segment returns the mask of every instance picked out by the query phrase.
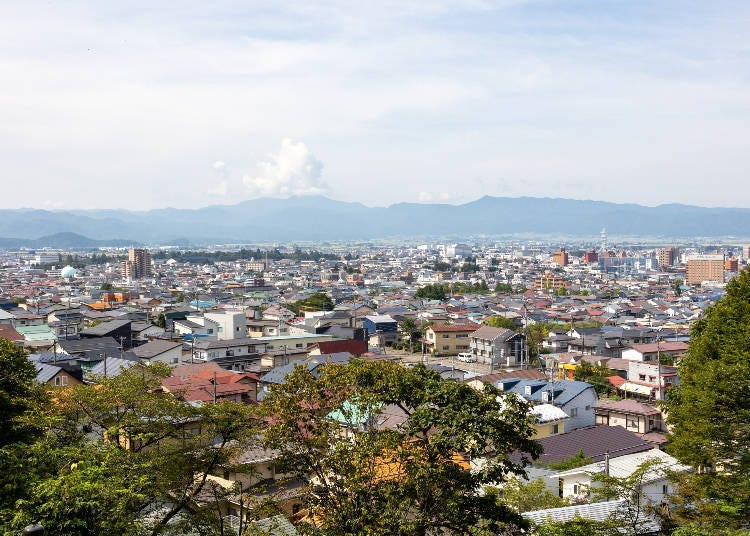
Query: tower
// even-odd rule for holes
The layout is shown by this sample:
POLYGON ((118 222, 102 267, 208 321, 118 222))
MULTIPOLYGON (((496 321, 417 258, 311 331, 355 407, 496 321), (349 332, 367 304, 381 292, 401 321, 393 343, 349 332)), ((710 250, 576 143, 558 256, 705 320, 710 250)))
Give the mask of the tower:
POLYGON ((600 234, 600 252, 604 253, 605 252, 607 251, 607 239, 606 228, 603 228, 600 234))

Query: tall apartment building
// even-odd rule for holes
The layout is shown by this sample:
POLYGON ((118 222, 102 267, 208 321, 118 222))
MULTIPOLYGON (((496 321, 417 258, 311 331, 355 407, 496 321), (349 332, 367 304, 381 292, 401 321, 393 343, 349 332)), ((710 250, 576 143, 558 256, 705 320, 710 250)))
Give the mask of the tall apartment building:
POLYGON ((136 279, 148 276, 152 274, 151 265, 151 255, 147 249, 139 248, 130 248, 128 255, 128 259, 124 262, 123 271, 126 278, 136 279))
POLYGON ((552 255, 552 260, 556 263, 561 266, 567 266, 569 262, 569 255, 564 248, 560 248, 557 252, 552 255))
POLYGON ((735 273, 739 271, 739 261, 736 257, 732 257, 730 258, 725 260, 724 264, 724 268, 726 271, 733 272, 735 273))
POLYGON ((705 281, 720 282, 725 282, 724 271, 724 255, 696 255, 688 258, 686 265, 686 284, 699 284, 705 281))
POLYGON ((668 247, 657 251, 657 261, 660 268, 670 267, 674 265, 679 256, 679 252, 678 248, 674 247, 668 247))

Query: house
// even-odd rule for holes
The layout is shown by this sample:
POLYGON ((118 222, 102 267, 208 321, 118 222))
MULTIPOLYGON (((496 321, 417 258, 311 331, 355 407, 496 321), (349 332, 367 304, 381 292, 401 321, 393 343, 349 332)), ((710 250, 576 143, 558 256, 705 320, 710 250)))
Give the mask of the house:
POLYGON ((490 364, 492 368, 520 368, 525 364, 527 357, 527 352, 524 335, 508 329, 483 326, 469 334, 470 351, 479 363, 490 364))
POLYGON ((635 433, 644 434, 655 431, 660 432, 665 431, 661 412, 653 407, 634 400, 621 400, 617 401, 599 401, 595 407, 596 425, 621 426, 635 433))
POLYGON ((132 333, 130 319, 116 319, 110 321, 101 323, 93 327, 86 328, 80 332, 80 337, 86 339, 106 337, 110 337, 122 343, 125 348, 130 348, 132 333))
POLYGON ((447 356, 456 355, 462 352, 469 352, 470 348, 470 334, 476 331, 477 325, 473 324, 462 324, 458 325, 432 325, 425 330, 424 340, 425 350, 429 353, 436 355, 447 356))
POLYGON ((622 358, 625 359, 644 362, 657 362, 657 354, 664 356, 668 356, 673 359, 679 359, 684 355, 688 348, 688 344, 680 341, 665 341, 665 342, 641 344, 635 344, 625 348, 622 352, 622 358))
POLYGON ((676 385, 680 382, 676 366, 657 365, 657 363, 634 361, 629 361, 629 367, 627 380, 618 388, 628 396, 649 400, 661 400, 665 397, 667 388, 672 385, 676 385))
POLYGON ((246 338, 241 338, 225 340, 215 340, 205 338, 192 340, 190 361, 215 361, 226 368, 230 368, 234 370, 243 370, 245 364, 250 364, 260 360, 260 353, 265 352, 266 344, 258 339, 246 338))
POLYGON ((18 332, 12 325, 8 324, 0 324, 0 338, 3 338, 13 342, 19 345, 24 345, 25 337, 18 332))
POLYGON ((593 425, 595 421, 593 409, 598 400, 598 396, 593 386, 589 383, 571 380, 562 380, 551 382, 544 380, 523 380, 515 378, 507 378, 497 382, 497 387, 502 390, 520 395, 533 404, 548 403, 558 407, 571 418, 566 424, 568 431, 593 425))
POLYGON ((272 305, 263 311, 263 319, 268 320, 279 321, 287 323, 292 321, 295 317, 295 313, 288 309, 280 305, 272 305))
POLYGON ((311 374, 317 378, 322 374, 322 367, 327 364, 331 363, 338 364, 348 363, 352 356, 348 352, 340 353, 314 357, 302 362, 290 363, 273 369, 261 377, 261 392, 259 392, 259 400, 262 400, 265 393, 269 392, 271 385, 280 385, 286 383, 286 376, 293 372, 296 366, 301 366, 307 369, 311 374))
POLYGON ((479 390, 483 389, 485 384, 489 384, 496 387, 501 380, 512 378, 538 380, 547 380, 547 375, 540 371, 535 369, 519 369, 521 370, 496 372, 494 373, 480 376, 476 376, 466 381, 467 384, 474 388, 479 390))
MULTIPOLYGON (((588 499, 590 488, 598 485, 593 479, 593 475, 604 473, 616 478, 626 478, 630 476, 644 463, 652 462, 655 464, 645 474, 639 494, 644 503, 648 501, 654 504, 668 503, 668 497, 674 490, 668 478, 668 472, 684 472, 690 468, 679 463, 677 459, 666 453, 656 449, 614 457, 606 456, 603 460, 558 473, 557 477, 561 480, 562 497, 579 501, 588 499)), ((621 497, 627 499, 630 497, 621 497)))
POLYGON ((246 338, 247 326, 247 319, 245 313, 240 311, 213 311, 204 313, 204 317, 206 321, 210 321, 216 325, 216 335, 218 339, 223 340, 246 338))
POLYGON ((200 364, 184 365, 175 368, 170 376, 161 380, 164 391, 173 393, 181 399, 190 402, 196 402, 207 403, 215 401, 229 401, 247 403, 257 403, 257 397, 259 378, 255 374, 231 372, 224 369, 214 362, 200 364))
POLYGON ((56 365, 46 363, 37 362, 33 363, 36 369, 36 378, 37 382, 55 387, 63 387, 82 383, 82 373, 81 368, 69 363, 65 365, 61 363, 56 365))
POLYGON ((182 343, 165 340, 161 340, 157 339, 146 343, 133 349, 132 352, 144 362, 151 363, 160 362, 175 365, 180 362, 182 355, 182 343))
MULTIPOLYGON (((538 439, 543 451, 535 463, 545 467, 550 464, 562 462, 570 459, 582 452, 585 457, 590 458, 595 462, 603 461, 608 452, 611 459, 628 454, 653 450, 653 446, 632 432, 628 431, 621 427, 601 426, 593 426, 586 428, 582 428, 561 434, 538 439)), ((520 459, 520 455, 514 453, 513 457, 520 459)))
POLYGON ((381 347, 385 345, 391 345, 399 340, 398 325, 397 321, 389 315, 368 315, 363 318, 362 322, 362 326, 366 332, 372 346, 381 347))

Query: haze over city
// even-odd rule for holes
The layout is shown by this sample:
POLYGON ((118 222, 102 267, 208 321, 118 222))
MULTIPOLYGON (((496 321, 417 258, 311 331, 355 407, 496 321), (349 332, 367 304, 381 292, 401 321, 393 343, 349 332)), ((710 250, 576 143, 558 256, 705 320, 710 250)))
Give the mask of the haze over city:
POLYGON ((0 101, 0 143, 5 187, 0 207, 147 209, 231 204, 251 198, 314 194, 379 206, 405 201, 463 203, 484 196, 544 196, 655 204, 676 202, 707 206, 749 206, 747 127, 749 115, 747 31, 750 7, 746 2, 503 1, 381 2, 371 5, 336 2, 193 2, 156 4, 148 2, 18 2, 4 6, 0 30, 5 37, 0 57, 3 97, 0 101))

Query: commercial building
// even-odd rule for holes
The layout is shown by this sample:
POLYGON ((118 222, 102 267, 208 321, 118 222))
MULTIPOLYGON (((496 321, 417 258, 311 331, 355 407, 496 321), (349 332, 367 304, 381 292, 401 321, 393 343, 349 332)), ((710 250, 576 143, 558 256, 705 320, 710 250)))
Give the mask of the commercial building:
POLYGON ((139 248, 130 248, 128 254, 128 258, 124 263, 124 274, 126 278, 135 279, 150 276, 152 272, 151 267, 152 266, 150 253, 147 249, 139 248))
POLYGON ((673 266, 679 257, 679 249, 675 247, 668 247, 657 251, 657 260, 659 267, 664 268, 673 266))
POLYGON ((724 270, 724 259, 723 255, 695 255, 688 259, 686 265, 686 284, 700 284, 707 281, 723 283, 725 281, 724 270))
POLYGON ((739 261, 737 258, 733 257, 732 258, 726 259, 724 263, 724 268, 726 271, 733 272, 735 273, 739 271, 739 261))

